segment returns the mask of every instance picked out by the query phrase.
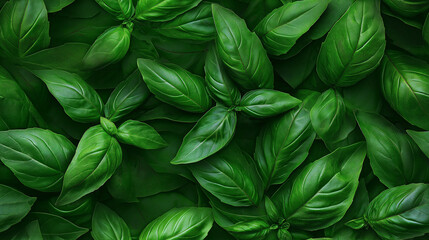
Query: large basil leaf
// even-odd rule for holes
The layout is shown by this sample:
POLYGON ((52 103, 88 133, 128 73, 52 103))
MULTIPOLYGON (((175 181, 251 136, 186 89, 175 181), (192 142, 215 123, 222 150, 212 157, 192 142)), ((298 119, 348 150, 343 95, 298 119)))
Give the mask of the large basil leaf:
POLYGON ((2 214, 0 216, 0 233, 8 229, 13 225, 21 221, 28 213, 36 200, 36 198, 28 196, 14 189, 4 185, 0 185, 0 209, 2 214))
POLYGON ((222 149, 226 145, 227 145, 234 135, 237 119, 236 113, 227 109, 227 108, 220 106, 216 106, 209 110, 195 125, 184 138, 182 144, 173 160, 170 162, 173 164, 184 164, 197 162, 212 155, 222 149))
POLYGON ((176 239, 203 240, 207 235, 213 224, 213 218, 211 208, 203 208, 189 207, 185 208, 173 209, 159 217, 146 226, 140 236, 139 240, 176 239))
POLYGON ((146 86, 140 77, 132 77, 118 84, 118 85, 111 94, 105 105, 104 111, 106 118, 107 118, 114 122, 118 120, 124 116, 132 111, 145 101, 149 96, 149 92, 146 86))
POLYGON ((67 115, 71 117, 75 121, 84 123, 95 122, 99 120, 103 105, 101 98, 95 90, 78 75, 60 70, 37 70, 33 73, 44 82, 53 96, 55 97, 64 109, 67 115))
POLYGON ((372 228, 384 239, 400 240, 401 239, 409 239, 423 235, 429 232, 429 184, 410 184, 408 185, 398 186, 384 191, 372 200, 365 215, 365 219, 372 228))
POLYGON ((285 4, 281 7, 276 9, 269 14, 256 26, 255 31, 261 39, 266 49, 269 54, 278 55, 286 54, 295 44, 300 37, 309 30, 312 25, 316 22, 328 6, 329 1, 309 0, 304 0, 285 4))
POLYGON ((97 125, 88 129, 82 137, 79 143, 75 154, 65 173, 62 190, 57 202, 58 205, 63 205, 71 203, 92 192, 99 188, 111 177, 122 161, 122 150, 117 140, 105 132, 101 126, 97 125))
POLYGON ((47 47, 50 43, 49 30, 48 14, 43 0, 9 0, 3 7, 0 12, 0 51, 5 54, 11 57, 23 57, 47 47))
POLYGON ((17 83, 7 71, 7 70, 0 66, 0 130, 4 130, 20 128, 33 127, 37 126, 35 117, 38 116, 37 111, 25 93, 17 83))
POLYGON ((191 165, 190 168, 194 176, 202 187, 219 199, 224 203, 234 206, 246 206, 257 205, 261 198, 262 190, 260 186, 260 179, 256 171, 251 157, 244 152, 236 144, 232 143, 230 145, 212 156, 198 163, 191 165))
POLYGON ((317 71, 322 81, 327 84, 344 87, 353 85, 370 74, 379 64, 383 56, 386 43, 385 38, 385 31, 382 19, 380 13, 380 0, 356 0, 342 17, 331 29, 322 45, 317 62, 317 71))
POLYGON ((407 130, 408 135, 410 135, 414 141, 419 147, 425 155, 429 158, 429 131, 421 132, 409 130, 407 130))
POLYGON ((329 89, 322 94, 312 108, 310 114, 312 125, 316 133, 325 143, 329 149, 334 149, 339 146, 343 146, 347 145, 347 139, 349 135, 356 127, 356 122, 351 115, 346 106, 342 97, 339 92, 332 89, 329 89))
POLYGON ((136 13, 135 17, 140 20, 144 20, 157 22, 161 22, 170 20, 187 11, 197 6, 202 0, 183 0, 179 1, 173 0, 138 0, 136 9, 136 13))
POLYGON ((0 159, 15 175, 25 186, 44 192, 51 192, 60 191, 64 173, 73 156, 76 147, 65 137, 47 130, 35 128, 28 128, 30 129, 1 131, 0 134, 0 159))
POLYGON ((203 79, 199 76, 195 75, 176 65, 170 64, 166 65, 147 59, 138 59, 137 64, 143 78, 151 92, 160 100, 183 110, 193 112, 205 112, 211 105, 211 100, 205 88, 203 79))
POLYGON ((301 100, 293 97, 287 93, 275 90, 267 89, 259 89, 257 90, 249 91, 243 96, 238 107, 235 108, 235 110, 242 111, 250 116, 258 118, 262 118, 271 117, 287 111, 295 107, 301 103, 301 100))
POLYGON ((382 85, 382 90, 385 98, 392 108, 396 111, 405 119, 412 124, 429 131, 429 121, 426 120, 429 118, 429 95, 427 94, 429 91, 429 64, 424 61, 396 51, 387 51, 383 60, 381 73, 382 85))
POLYGON ((118 140, 124 143, 132 145, 144 149, 154 149, 161 148, 167 146, 167 144, 163 138, 159 134, 157 131, 147 124, 145 123, 133 120, 128 120, 119 126, 118 130, 117 135, 118 140))
POLYGON ((33 212, 28 216, 32 219, 37 219, 39 223, 41 232, 44 240, 59 240, 57 239, 66 240, 77 240, 81 236, 87 232, 89 232, 87 228, 80 227, 69 221, 59 216, 53 214, 38 212, 33 212))
POLYGON ((133 1, 131 0, 95 0, 102 8, 114 16, 119 20, 121 20, 130 19, 134 13, 134 8, 133 1))
POLYGON ((427 0, 383 0, 383 2, 387 5, 393 10, 401 15, 405 16, 410 17, 417 15, 426 11, 429 9, 429 4, 427 0))
POLYGON ((233 80, 237 82, 240 86, 246 89, 267 88, 273 88, 273 68, 262 44, 257 36, 248 29, 244 20, 239 17, 233 12, 216 4, 212 4, 212 10, 213 18, 218 35, 216 41, 220 57, 225 64, 229 68, 233 80))
POLYGON ((116 63, 124 57, 128 51, 130 44, 130 38, 132 26, 130 30, 128 26, 117 26, 108 29, 99 36, 91 46, 86 54, 83 59, 83 64, 85 68, 90 69, 101 68, 113 63, 116 63))
POLYGON ((258 136, 255 151, 255 157, 261 177, 262 177, 265 188, 273 184, 282 184, 289 176, 305 159, 308 156, 309 150, 315 138, 315 133, 311 125, 309 110, 304 108, 304 103, 299 108, 291 111, 269 122, 262 130, 258 136))
POLYGON ((382 183, 388 187, 392 187, 410 183, 429 182, 429 162, 425 157, 418 147, 409 136, 399 130, 391 123, 380 115, 371 113, 357 112, 356 116, 359 126, 367 141, 368 155, 373 173, 379 178, 382 183))
POLYGON ((131 240, 130 230, 124 220, 113 211, 107 207, 101 204, 97 204, 95 208, 94 213, 92 219, 92 230, 91 234, 94 240, 131 240))
POLYGON ((181 15, 170 21, 163 23, 156 27, 156 29, 161 35, 172 38, 183 39, 187 39, 195 41, 208 41, 212 39, 216 36, 216 30, 214 26, 213 19, 211 12, 211 3, 203 3, 195 8, 181 15))
POLYGON ((238 105, 241 97, 240 91, 235 85, 231 78, 227 74, 224 68, 223 62, 220 58, 217 50, 215 45, 212 45, 207 54, 204 67, 205 71, 205 78, 208 90, 210 94, 216 101, 224 104, 227 106, 233 106, 238 105))
POLYGON ((286 182, 274 195, 272 199, 283 213, 286 220, 292 226, 311 231, 322 229, 330 226, 337 222, 344 216, 352 201, 359 182, 358 180, 366 152, 364 143, 357 143, 346 147, 339 148, 330 154, 305 166, 294 178, 286 182))

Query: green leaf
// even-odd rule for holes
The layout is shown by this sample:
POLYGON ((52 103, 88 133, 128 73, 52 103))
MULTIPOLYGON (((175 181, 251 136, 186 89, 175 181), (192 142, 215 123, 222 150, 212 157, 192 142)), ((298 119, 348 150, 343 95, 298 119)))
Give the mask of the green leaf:
POLYGON ((50 43, 49 30, 48 14, 43 0, 9 0, 3 7, 0 12, 0 52, 10 57, 22 57, 33 53, 47 47, 50 43))
POLYGON ((230 71, 233 80, 240 86, 245 89, 268 88, 273 88, 274 81, 273 76, 273 68, 259 38, 247 28, 245 21, 239 17, 233 12, 216 4, 212 4, 212 11, 213 17, 218 36, 216 42, 218 51, 220 57, 230 71))
POLYGON ((240 92, 226 72, 222 61, 217 50, 216 45, 212 45, 207 54, 204 67, 205 71, 205 78, 207 87, 210 94, 215 101, 224 104, 228 107, 238 105, 241 98, 240 92))
POLYGON ((360 229, 364 227, 365 225, 365 221, 363 217, 360 218, 351 220, 344 224, 347 226, 354 229, 360 229))
POLYGON ((156 149, 161 148, 167 146, 167 144, 163 138, 159 134, 157 131, 147 124, 145 123, 133 120, 128 120, 119 126, 117 134, 118 141, 128 144, 144 149, 156 149))
POLYGON ((339 148, 330 154, 305 166, 294 178, 287 182, 276 192, 272 198, 274 202, 281 209, 286 220, 292 227, 310 231, 319 230, 330 226, 339 221, 345 214, 351 204, 359 182, 358 180, 364 159, 366 154, 365 146, 362 142, 341 148, 339 148))
POLYGON ((114 122, 131 112, 145 101, 149 96, 149 92, 146 86, 140 77, 136 78, 132 77, 118 84, 118 85, 113 91, 110 95, 105 105, 104 111, 106 118, 107 118, 114 122))
POLYGON ((399 240, 400 239, 410 239, 415 237, 422 236, 429 231, 429 185, 418 183, 394 187, 384 191, 372 200, 365 215, 365 219, 378 235, 385 239, 399 240))
POLYGON ((5 185, 0 184, 0 209, 2 214, 0 216, 0 233, 8 229, 13 225, 19 222, 27 215, 30 210, 36 199, 35 197, 30 197, 12 188, 5 185))
POLYGON ((205 89, 204 81, 200 76, 195 75, 176 65, 170 64, 166 65, 147 59, 138 59, 137 64, 143 78, 149 89, 159 100, 186 111, 195 112, 205 112, 211 105, 211 100, 205 89))
POLYGON ((43 240, 42 234, 39 226, 39 222, 36 220, 34 221, 32 221, 20 229, 19 228, 19 232, 15 234, 11 240, 22 240, 26 239, 39 240, 43 240))
POLYGON ((322 81, 327 84, 342 87, 353 85, 367 76, 376 69, 382 59, 386 43, 385 38, 385 31, 380 12, 380 0, 356 0, 342 17, 335 24, 329 32, 321 47, 317 63, 317 71, 322 81))
POLYGON ((279 55, 286 54, 295 44, 300 37, 309 30, 312 25, 318 20, 329 4, 330 0, 321 1, 317 0, 305 0, 303 1, 299 1, 288 3, 276 9, 269 14, 256 26, 255 31, 261 39, 268 53, 274 55, 279 55))
POLYGON ((46 6, 48 12, 50 13, 57 12, 61 10, 65 7, 73 3, 76 0, 44 0, 44 2, 46 6))
POLYGON ((37 111, 25 93, 22 89, 7 71, 7 70, 0 66, 0 130, 4 130, 20 128, 33 127, 37 126, 36 118, 38 115, 37 111))
POLYGON ((82 137, 79 143, 75 154, 70 164, 65 173, 62 190, 57 202, 58 205, 63 205, 71 203, 96 190, 99 188, 111 177, 122 161, 122 151, 120 146, 116 139, 106 133, 100 125, 89 128, 82 137))
POLYGON ((100 117, 100 124, 104 131, 109 134, 109 135, 114 136, 117 134, 118 130, 115 124, 111 121, 103 117, 100 117))
POLYGON ((267 214, 268 218, 271 222, 278 222, 280 215, 280 213, 277 208, 272 201, 268 196, 265 196, 264 201, 265 206, 265 210, 267 214))
POLYGON ((220 150, 227 145, 234 135, 237 119, 236 113, 227 109, 227 108, 220 106, 216 106, 209 110, 195 125, 184 138, 181 146, 173 160, 170 162, 173 164, 186 164, 200 161, 212 155, 220 150))
POLYGON ((389 105, 405 119, 412 124, 429 131, 429 122, 426 120, 429 116, 429 96, 427 93, 429 90, 429 64, 424 61, 407 55, 397 51, 387 51, 382 63, 381 74, 382 90, 385 98, 389 105))
POLYGON ((411 130, 407 130, 408 135, 411 136, 411 137, 421 150, 429 159, 429 131, 420 132, 411 130))
POLYGON ((33 73, 44 82, 47 86, 52 95, 56 98, 63 108, 67 115, 71 117, 75 121, 84 123, 95 122, 99 120, 103 105, 101 98, 95 90, 78 75, 60 70, 37 70, 33 73))
POLYGON ((162 23, 156 26, 156 30, 162 35, 171 38, 182 39, 196 41, 209 41, 215 38, 216 34, 216 30, 214 26, 213 19, 211 11, 211 4, 203 2, 199 5, 191 10, 186 12, 170 21, 162 23))
POLYGON ((94 240, 131 240, 130 230, 124 220, 113 211, 107 207, 102 204, 98 203, 95 208, 92 219, 92 230, 91 234, 94 240))
POLYGON ((239 105, 236 110, 242 111, 250 116, 258 118, 265 118, 274 116, 285 112, 297 106, 301 103, 301 100, 293 97, 287 93, 275 90, 267 89, 260 89, 247 92, 242 98, 239 105))
POLYGON ((371 167, 375 175, 379 178, 381 182, 389 188, 410 183, 429 182, 429 162, 412 139, 403 132, 398 129, 391 123, 382 116, 375 114, 360 112, 356 112, 356 118, 360 128, 367 142, 368 154, 370 161, 371 167))
POLYGON ((197 6, 202 0, 183 0, 179 1, 171 0, 138 0, 137 4, 135 17, 139 20, 144 20, 156 22, 161 22, 171 20, 193 8, 197 6))
POLYGON ((97 38, 90 48, 86 54, 83 59, 83 64, 85 68, 90 69, 102 68, 110 64, 115 63, 122 59, 127 53, 130 45, 130 39, 131 31, 128 27, 120 26, 116 26, 108 29, 99 36, 97 38))
POLYGON ((424 23, 422 31, 423 38, 426 42, 428 45, 429 43, 429 12, 424 23))
POLYGON ((342 97, 339 92, 332 89, 329 89, 322 94, 312 108, 310 114, 312 125, 318 136, 324 141, 328 148, 332 150, 340 146, 344 146, 348 145, 347 139, 356 126, 356 122, 353 118, 351 113, 348 110, 342 97))
POLYGON ((219 199, 224 203, 234 206, 246 206, 257 205, 261 198, 262 191, 258 174, 255 170, 251 157, 244 152, 236 144, 232 143, 231 144, 219 152, 204 160, 190 166, 192 173, 202 187, 219 199))
POLYGON ((186 208, 172 209, 147 225, 141 234, 139 240, 165 239, 179 239, 202 240, 206 237, 213 224, 213 216, 210 208, 204 208, 188 207, 186 208))
POLYGON ((161 120, 159 119, 169 120, 174 122, 185 123, 195 123, 201 118, 202 114, 198 113, 192 113, 184 111, 174 107, 171 105, 160 102, 148 109, 138 113, 136 119, 140 121, 161 120))
POLYGON ((0 131, 0 160, 11 170, 21 183, 30 188, 45 192, 56 192, 60 191, 63 178, 66 169, 72 158, 75 151, 75 146, 65 137, 47 130, 35 128, 17 130, 0 131))
POLYGON ((81 236, 87 232, 89 232, 87 228, 80 227, 69 221, 59 216, 47 213, 37 212, 32 212, 30 215, 30 219, 37 219, 39 223, 41 232, 44 240, 77 240, 81 236))
POLYGON ((258 136, 255 151, 255 160, 258 166, 258 170, 263 180, 265 188, 273 184, 282 184, 289 176, 305 159, 308 156, 309 150, 315 138, 315 133, 311 125, 310 116, 309 111, 304 108, 304 103, 299 108, 291 111, 267 123, 258 136))
POLYGON ((237 238, 240 239, 250 239, 248 240, 257 239, 265 239, 265 238, 271 230, 269 224, 262 220, 251 220, 253 221, 240 222, 234 225, 224 228, 237 238))
POLYGON ((421 13, 425 12, 429 9, 429 5, 427 1, 425 0, 383 0, 383 2, 393 10, 401 15, 409 17, 415 16, 421 13))
POLYGON ((134 12, 134 8, 133 1, 131 0, 95 0, 103 9, 113 15, 116 19, 121 20, 129 19, 133 16, 134 12))

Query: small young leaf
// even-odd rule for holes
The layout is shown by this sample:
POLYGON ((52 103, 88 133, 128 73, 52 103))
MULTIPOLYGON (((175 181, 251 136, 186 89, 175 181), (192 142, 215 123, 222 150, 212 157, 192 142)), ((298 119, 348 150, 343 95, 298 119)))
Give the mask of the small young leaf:
POLYGON ((161 148, 167 146, 167 144, 163 138, 159 135, 157 131, 147 124, 145 123, 133 120, 128 120, 119 126, 118 130, 117 135, 118 140, 123 143, 133 145, 140 148, 145 149, 156 149, 161 148))

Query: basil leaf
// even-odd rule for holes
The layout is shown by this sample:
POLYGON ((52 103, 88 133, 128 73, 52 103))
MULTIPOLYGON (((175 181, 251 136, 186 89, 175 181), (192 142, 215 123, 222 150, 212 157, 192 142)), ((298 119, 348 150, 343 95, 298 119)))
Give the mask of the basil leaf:
POLYGON ((273 184, 282 184, 289 176, 305 159, 308 156, 309 150, 315 138, 315 133, 311 125, 310 116, 309 111, 304 108, 304 103, 299 108, 291 111, 267 123, 258 136, 255 151, 255 160, 258 166, 258 170, 263 180, 265 188, 273 184))
POLYGON ((55 240, 59 239, 70 240, 75 240, 87 232, 89 232, 87 228, 80 227, 65 219, 59 216, 47 213, 37 212, 32 212, 30 215, 30 219, 37 219, 40 225, 40 229, 44 240, 55 240))
POLYGON ((8 229, 13 225, 19 222, 27 215, 30 210, 36 199, 35 197, 30 197, 10 187, 0 184, 0 208, 2 213, 0 216, 0 233, 8 229))
POLYGON ((211 100, 204 87, 204 80, 199 76, 189 72, 176 65, 170 64, 164 65, 149 59, 138 59, 137 64, 142 76, 150 91, 160 100, 183 110, 193 112, 205 112, 211 105, 211 100))
POLYGON ((83 59, 83 64, 85 68, 90 69, 101 68, 113 63, 117 62, 125 56, 128 51, 130 44, 131 30, 127 27, 121 26, 117 26, 108 29, 99 36, 97 38, 90 48, 86 54, 83 59))
POLYGON ((307 165, 292 179, 284 184, 273 196, 273 202, 281 209, 286 220, 291 226, 310 231, 319 230, 330 226, 337 222, 343 217, 350 206, 359 183, 358 180, 366 152, 363 142, 340 148, 329 154, 307 165))
POLYGON ((203 240, 207 235, 213 224, 213 216, 210 208, 204 208, 188 207, 186 208, 172 209, 147 225, 141 234, 139 238, 141 240, 170 239, 182 239, 203 240))
POLYGON ((429 158, 429 131, 421 132, 409 130, 407 130, 408 135, 410 136, 426 156, 429 158))
POLYGON ((195 123, 201 118, 202 114, 198 113, 192 113, 181 110, 170 105, 160 102, 151 108, 138 113, 136 119, 140 121, 146 121, 163 119, 181 123, 195 123))
POLYGON ((255 31, 261 39, 262 42, 268 53, 274 55, 279 55, 286 54, 295 44, 300 37, 309 30, 312 25, 316 22, 328 6, 329 2, 330 1, 306 0, 284 4, 283 6, 276 9, 269 14, 255 27, 255 31))
POLYGON ((49 32, 49 26, 47 10, 43 0, 9 0, 3 7, 0 12, 0 52, 10 57, 22 57, 38 51, 49 46, 50 41, 49 32))
POLYGON ((136 15, 135 15, 138 20, 144 20, 156 22, 161 22, 171 20, 181 14, 197 6, 202 0, 183 0, 179 2, 172 0, 138 0, 136 10, 136 15))
POLYGON ((109 97, 105 105, 104 112, 107 118, 114 122, 118 120, 132 111, 144 102, 149 96, 149 92, 146 86, 140 77, 136 78, 132 77, 118 84, 109 97))
POLYGON ((388 187, 392 187, 410 183, 429 182, 429 163, 423 154, 409 136, 399 130, 382 116, 375 114, 361 112, 357 112, 356 117, 360 128, 367 142, 368 154, 372 170, 382 183, 388 187))
POLYGON ((423 235, 429 231, 429 220, 428 216, 429 196, 429 184, 412 184, 394 187, 384 191, 372 200, 365 215, 365 219, 374 230, 379 235, 384 239, 409 239, 423 235))
POLYGON ((241 222, 225 228, 225 230, 229 231, 232 235, 239 239, 265 239, 265 238, 271 230, 269 224, 262 220, 251 220, 253 221, 241 222))
POLYGON ((35 220, 25 225, 25 227, 21 228, 18 233, 15 234, 11 240, 21 240, 26 239, 43 240, 42 234, 40 229, 39 224, 37 220, 35 220))
POLYGON ((33 73, 44 82, 53 96, 55 97, 64 109, 67 115, 71 117, 75 121, 85 123, 94 122, 99 120, 102 109, 103 103, 100 97, 96 91, 78 75, 60 70, 37 70, 33 73))
POLYGON ((260 89, 247 92, 242 98, 239 105, 236 110, 242 111, 250 116, 254 117, 261 118, 271 117, 287 111, 295 107, 301 103, 301 100, 297 99, 286 93, 280 91, 267 89, 260 89))
POLYGON ((429 43, 429 12, 424 23, 422 31, 423 38, 428 45, 429 43))
POLYGON ((157 131, 147 124, 145 123, 133 120, 128 120, 119 126, 117 134, 118 140, 126 144, 128 144, 144 149, 154 149, 161 148, 167 146, 167 144, 163 138, 159 135, 157 131))
POLYGON ((426 12, 429 8, 429 3, 425 0, 383 0, 383 2, 393 10, 401 15, 405 16, 410 17, 426 12))
POLYGON ((211 4, 203 2, 203 3, 168 22, 162 23, 158 26, 156 26, 156 30, 162 35, 167 37, 179 39, 186 39, 196 41, 209 41, 215 38, 216 34, 216 30, 214 26, 213 19, 211 11, 211 4))
POLYGON ((131 0, 95 0, 103 9, 113 15, 116 19, 121 20, 129 19, 133 16, 134 12, 134 8, 133 1, 131 0))
POLYGON ((212 45, 207 54, 204 67, 206 84, 209 92, 213 99, 217 102, 223 103, 227 106, 233 106, 238 105, 241 97, 240 91, 235 85, 231 78, 227 74, 224 68, 224 66, 215 45, 212 45))
POLYGON ((65 173, 62 190, 57 202, 58 205, 63 205, 71 203, 96 190, 99 188, 111 177, 122 161, 122 150, 117 140, 106 133, 101 126, 97 125, 87 130, 82 137, 77 147, 76 152, 70 164, 65 173))
POLYGON ((312 108, 310 114, 312 125, 317 134, 325 143, 329 149, 335 149, 336 147, 348 145, 347 139, 349 135, 356 127, 356 122, 348 111, 342 97, 339 92, 332 89, 329 89, 322 94, 312 108))
POLYGON ((268 88, 273 88, 274 81, 273 74, 273 68, 262 44, 257 36, 248 29, 244 20, 239 17, 233 12, 216 4, 212 4, 212 10, 213 18, 218 36, 216 40, 217 47, 220 57, 230 71, 233 80, 240 86, 245 89, 268 88))
POLYGON ((335 24, 329 32, 325 40, 322 44, 317 63, 317 71, 322 81, 326 84, 343 87, 353 85, 367 76, 376 69, 382 59, 386 43, 385 38, 385 31, 382 19, 380 13, 380 0, 356 0, 342 17, 335 24))
POLYGON ((212 155, 220 150, 227 145, 234 135, 237 119, 236 113, 227 109, 227 108, 220 106, 216 106, 209 110, 196 124, 188 133, 184 138, 182 144, 173 160, 170 162, 173 164, 186 164, 200 161, 212 155))
POLYGON ((76 147, 65 137, 47 130, 35 128, 29 128, 31 129, 13 130, 4 131, 0 132, 0 160, 11 170, 21 183, 30 188, 45 192, 53 192, 60 191, 64 173, 73 156, 76 147))
POLYGON ((94 213, 92 219, 92 229, 91 236, 96 240, 119 240, 117 239, 124 240, 131 240, 130 230, 124 220, 113 211, 107 207, 101 204, 97 204, 95 208, 94 213))
POLYGON ((269 197, 265 196, 264 201, 265 206, 265 210, 267 214, 268 219, 272 222, 278 222, 278 221, 280 217, 280 213, 275 205, 269 197))
POLYGON ((429 131, 429 122, 425 120, 429 117, 429 96, 426 94, 429 90, 429 64, 421 60, 396 51, 387 51, 383 61, 381 70, 382 90, 385 98, 392 108, 400 114, 405 119, 412 124, 429 131))
POLYGON ((37 121, 36 119, 39 115, 37 111, 25 93, 22 89, 12 77, 7 70, 0 66, 0 130, 4 130, 20 128, 33 127, 37 126, 37 121))
POLYGON ((202 187, 219 199, 224 203, 234 206, 246 206, 257 205, 261 198, 262 189, 259 185, 260 180, 257 172, 255 171, 251 157, 244 152, 236 145, 232 143, 227 147, 203 161, 196 164, 190 165, 192 173, 202 187))
POLYGON ((76 0, 44 0, 44 2, 46 6, 48 12, 50 13, 57 12, 61 10, 65 7, 73 3, 76 0))

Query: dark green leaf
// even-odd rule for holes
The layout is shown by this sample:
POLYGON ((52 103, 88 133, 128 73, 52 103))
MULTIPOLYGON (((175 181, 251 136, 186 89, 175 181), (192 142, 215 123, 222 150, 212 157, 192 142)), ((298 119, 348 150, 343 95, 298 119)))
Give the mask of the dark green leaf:
POLYGON ((44 2, 46 6, 48 12, 50 13, 57 12, 61 10, 65 7, 73 3, 76 0, 44 0, 44 2))
POLYGON ((391 9, 400 14, 404 16, 408 16, 409 17, 417 15, 426 11, 429 9, 429 3, 425 0, 383 0, 385 4, 389 6, 391 9))
POLYGON ((29 215, 31 219, 37 219, 39 223, 42 234, 44 240, 77 240, 81 236, 87 232, 89 232, 87 228, 80 227, 65 219, 59 216, 47 213, 37 212, 33 212, 29 215))
POLYGON ((425 155, 429 158, 429 131, 421 132, 409 130, 407 130, 408 135, 411 136, 414 141, 419 147, 425 155))
POLYGON ((183 0, 179 1, 171 0, 138 0, 136 10, 136 18, 139 20, 144 20, 157 22, 161 22, 171 20, 181 14, 197 6, 202 0, 183 0))
POLYGON ((134 13, 134 8, 133 1, 131 0, 96 0, 97 3, 105 10, 114 16, 119 20, 121 20, 130 19, 134 13))
POLYGON ((253 221, 241 222, 240 222, 234 225, 224 228, 232 234, 237 238, 240 239, 250 239, 248 240, 257 239, 264 239, 271 230, 269 224, 262 220, 251 220, 253 221))
POLYGON ((131 240, 130 230, 124 220, 113 211, 107 207, 101 204, 97 204, 95 208, 94 213, 92 219, 92 230, 91 234, 94 240, 131 240))
POLYGON ((144 149, 155 149, 165 147, 167 144, 163 138, 157 133, 157 131, 147 124, 145 123, 133 120, 128 120, 119 126, 117 134, 118 140, 124 143, 132 145, 144 149))
POLYGON ((22 240, 26 239, 39 240, 43 240, 42 234, 39 226, 39 222, 36 220, 29 223, 19 230, 19 232, 10 240, 22 240))
POLYGON ((170 162, 173 164, 186 164, 200 161, 212 155, 220 150, 227 145, 234 135, 237 119, 236 113, 227 109, 227 108, 220 106, 216 106, 209 110, 196 124, 184 138, 181 146, 173 160, 170 162))

